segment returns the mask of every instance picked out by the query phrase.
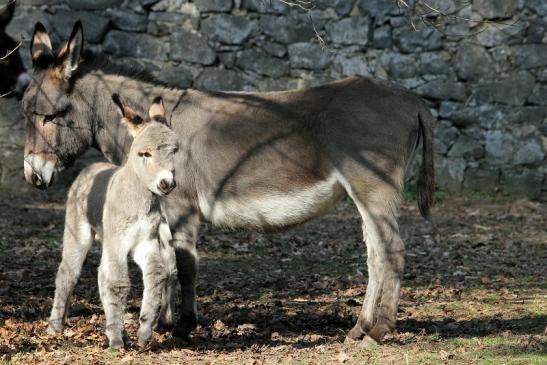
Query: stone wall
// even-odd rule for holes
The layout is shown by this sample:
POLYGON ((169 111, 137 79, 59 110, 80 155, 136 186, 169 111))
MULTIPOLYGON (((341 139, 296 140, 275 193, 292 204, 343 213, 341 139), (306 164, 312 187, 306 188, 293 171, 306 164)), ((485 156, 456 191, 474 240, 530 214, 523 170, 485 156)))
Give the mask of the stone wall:
MULTIPOLYGON (((468 7, 450 7, 450 1, 430 1, 441 6, 449 5, 447 11, 467 20, 455 21, 443 27, 443 33, 428 26, 413 32, 405 15, 391 0, 317 0, 317 7, 309 13, 274 0, 20 0, 16 18, 7 30, 15 36, 29 40, 35 22, 41 20, 52 33, 56 44, 67 37, 75 20, 83 20, 85 37, 91 47, 148 70, 159 79, 172 85, 217 90, 282 90, 319 84, 354 74, 369 75, 392 80, 414 90, 426 99, 439 119, 436 142, 438 185, 449 190, 471 189, 485 191, 503 191, 535 197, 546 197, 547 101, 547 2, 543 0, 476 0, 468 7), (316 39, 313 26, 325 40, 328 49, 322 48, 316 39), (484 27, 484 20, 495 20, 492 26, 484 27)), ((0 145, 18 146, 19 133, 11 133, 1 125, 0 145)), ((9 169, 2 167, 4 182, 12 169, 11 164, 9 169)), ((22 53, 28 63, 28 48, 22 53)))

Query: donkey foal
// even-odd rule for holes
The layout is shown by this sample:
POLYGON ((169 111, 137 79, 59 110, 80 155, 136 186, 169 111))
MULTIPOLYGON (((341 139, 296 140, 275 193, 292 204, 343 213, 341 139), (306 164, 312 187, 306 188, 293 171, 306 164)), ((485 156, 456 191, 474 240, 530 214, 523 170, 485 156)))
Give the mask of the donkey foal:
POLYGON ((162 293, 166 291, 166 285, 176 279, 176 262, 174 250, 170 245, 167 226, 161 215, 159 197, 169 194, 175 186, 174 173, 174 156, 178 149, 177 137, 166 124, 164 106, 160 97, 155 99, 149 110, 149 116, 144 121, 115 93, 112 98, 120 110, 123 122, 134 139, 126 163, 122 168, 106 163, 96 163, 83 170, 72 185, 68 194, 63 245, 63 257, 57 274, 55 296, 48 329, 48 333, 61 332, 66 318, 68 301, 80 274, 84 260, 96 233, 103 239, 103 252, 99 269, 99 290, 106 317, 106 333, 111 348, 124 346, 123 334, 124 330, 123 314, 130 285, 127 258, 130 253, 142 271, 144 287, 138 336, 140 346, 145 346, 151 336, 153 327, 159 319, 162 293))

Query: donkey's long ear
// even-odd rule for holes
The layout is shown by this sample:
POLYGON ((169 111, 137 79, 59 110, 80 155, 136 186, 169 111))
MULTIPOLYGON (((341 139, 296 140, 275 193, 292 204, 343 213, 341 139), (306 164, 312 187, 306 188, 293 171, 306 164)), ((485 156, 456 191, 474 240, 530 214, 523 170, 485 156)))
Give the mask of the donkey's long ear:
POLYGON ((113 94, 112 99, 117 106, 120 114, 122 118, 121 121, 127 128, 129 132, 134 138, 144 126, 144 120, 131 108, 127 104, 120 96, 119 94, 113 94))
POLYGON ((11 1, 6 7, 2 6, 0 9, 0 30, 4 30, 11 20, 13 16, 15 8, 15 1, 11 1))
POLYGON ((74 25, 72 32, 68 41, 60 51, 57 57, 57 62, 61 68, 61 75, 65 80, 69 80, 73 73, 78 68, 83 51, 83 29, 81 21, 77 21, 74 25))
POLYGON ((54 58, 51 41, 47 31, 41 22, 36 23, 30 47, 32 60, 34 65, 40 65, 45 66, 50 63, 54 60, 54 58))
POLYGON ((149 109, 149 115, 150 119, 165 119, 165 114, 166 114, 164 105, 161 96, 157 96, 153 101, 149 109))

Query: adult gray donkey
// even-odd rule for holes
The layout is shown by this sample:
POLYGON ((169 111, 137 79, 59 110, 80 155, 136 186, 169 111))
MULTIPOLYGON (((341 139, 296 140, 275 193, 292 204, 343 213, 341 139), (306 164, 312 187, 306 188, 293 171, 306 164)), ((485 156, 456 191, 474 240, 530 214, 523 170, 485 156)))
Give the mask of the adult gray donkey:
POLYGON ((405 258, 405 248, 399 234, 397 212, 406 171, 420 142, 423 146, 423 160, 418 176, 418 204, 423 215, 428 216, 434 189, 433 164, 433 132, 435 121, 425 104, 415 95, 390 83, 369 78, 353 77, 310 89, 266 93, 214 92, 174 89, 138 79, 135 75, 123 75, 120 70, 105 63, 82 60, 83 36, 82 25, 77 22, 65 46, 55 55, 45 28, 40 23, 36 25, 31 48, 33 63, 33 81, 24 95, 23 106, 27 121, 27 138, 25 148, 25 179, 36 187, 48 188, 58 173, 91 146, 98 148, 111 161, 118 164, 123 162, 130 145, 130 138, 125 131, 110 123, 118 115, 109 97, 113 92, 123 93, 132 105, 161 94, 171 117, 169 123, 179 137, 180 151, 175 160, 177 188, 160 202, 173 235, 180 284, 182 288, 181 312, 173 334, 186 337, 196 325, 195 285, 197 270, 196 242, 201 221, 219 226, 268 231, 288 228, 319 216, 347 194, 353 199, 363 219, 363 230, 368 253, 369 282, 363 306, 357 322, 348 335, 352 339, 380 340, 395 327, 400 288, 405 258))

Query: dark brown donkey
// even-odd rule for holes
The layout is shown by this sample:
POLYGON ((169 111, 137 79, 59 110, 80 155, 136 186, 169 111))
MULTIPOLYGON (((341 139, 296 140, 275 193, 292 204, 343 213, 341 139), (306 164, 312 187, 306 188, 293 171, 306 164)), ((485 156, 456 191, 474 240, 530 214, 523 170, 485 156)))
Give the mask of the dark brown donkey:
POLYGON ((5 30, 12 18, 15 10, 15 0, 5 5, 0 5, 0 95, 5 96, 21 96, 30 81, 29 75, 25 73, 25 68, 18 51, 19 44, 12 38, 6 34, 5 30))
POLYGON ((176 158, 176 189, 162 200, 162 208, 172 231, 182 292, 182 308, 174 335, 185 336, 196 326, 195 288, 197 256, 195 246, 200 222, 209 222, 221 226, 267 231, 287 228, 319 216, 347 194, 353 199, 363 219, 363 230, 368 253, 369 282, 363 307, 356 325, 348 334, 353 339, 380 340, 395 327, 400 285, 405 261, 405 248, 400 236, 396 218, 406 171, 420 140, 423 145, 423 159, 418 179, 418 203, 423 216, 428 214, 434 187, 432 146, 434 119, 422 101, 410 92, 383 81, 360 77, 353 77, 311 89, 264 93, 218 93, 168 88, 119 74, 121 70, 80 59, 84 35, 80 24, 76 23, 68 43, 55 55, 47 33, 41 23, 36 26, 31 49, 34 63, 33 80, 23 99, 27 123, 27 137, 25 149, 25 176, 28 182, 40 188, 47 188, 58 173, 91 146, 98 148, 111 162, 122 163, 131 143, 127 133, 109 121, 116 119, 117 112, 109 97, 114 92, 122 92, 133 106, 158 95, 163 97, 170 118, 169 123, 179 137, 180 151, 176 158))

